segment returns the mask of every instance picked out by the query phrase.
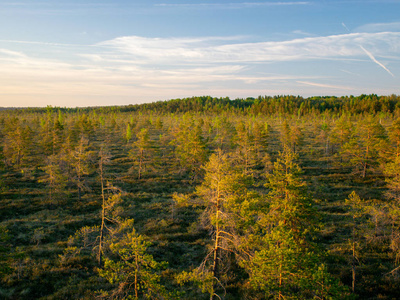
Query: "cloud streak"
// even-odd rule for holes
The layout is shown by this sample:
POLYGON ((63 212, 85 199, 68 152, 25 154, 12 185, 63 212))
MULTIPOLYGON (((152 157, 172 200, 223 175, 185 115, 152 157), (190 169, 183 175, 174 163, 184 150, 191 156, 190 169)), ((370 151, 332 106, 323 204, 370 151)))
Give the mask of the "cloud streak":
POLYGON ((175 3, 177 4, 167 3, 156 4, 153 6, 160 7, 170 7, 193 8, 209 8, 230 9, 251 8, 267 7, 276 6, 295 6, 310 5, 311 3, 307 1, 302 1, 298 2, 294 1, 289 2, 275 1, 270 2, 252 2, 230 3, 175 3))
POLYGON ((355 31, 358 32, 391 32, 400 31, 400 22, 391 22, 389 23, 378 23, 366 24, 356 28, 355 31))
POLYGON ((325 84, 313 82, 305 81, 297 81, 295 82, 299 83, 303 85, 312 86, 323 88, 335 89, 342 90, 351 90, 352 88, 344 86, 337 86, 329 84, 325 84))
MULTIPOLYGON (((354 93, 353 87, 348 83, 350 78, 355 78, 353 72, 361 74, 357 79, 366 80, 365 72, 357 71, 357 66, 362 66, 362 70, 372 64, 365 59, 365 55, 394 77, 393 73, 374 57, 384 57, 393 61, 393 69, 398 63, 400 44, 400 33, 392 32, 383 33, 356 33, 317 37, 308 37, 284 41, 261 41, 249 42, 250 37, 239 36, 187 38, 148 38, 136 36, 120 37, 89 46, 36 42, 30 42, 32 51, 27 50, 21 51, 19 44, 25 41, 0 41, 0 95, 22 95, 46 99, 57 98, 62 95, 76 99, 78 106, 81 102, 77 99, 98 97, 111 98, 140 97, 142 102, 144 96, 147 101, 203 94, 236 97, 272 93, 290 93, 301 94, 311 90, 320 93, 324 91, 337 94, 354 93), (321 68, 321 60, 335 62, 330 65, 337 68, 340 73, 335 75, 332 68, 321 68), (37 55, 42 47, 45 54, 37 55), (352 70, 345 74, 342 70, 352 70)), ((359 89, 360 93, 369 93, 365 89, 359 89)), ((376 89, 370 92, 380 91, 376 89)), ((0 102, 0 106, 6 105, 0 102)))
MULTIPOLYGON (((393 49, 391 53, 398 56, 396 49, 400 49, 400 33, 394 32, 387 32, 383 33, 355 33, 322 37, 310 37, 288 41, 268 42, 241 42, 234 39, 204 38, 146 38, 134 36, 121 37, 100 43, 97 46, 108 48, 120 53, 120 56, 130 60, 135 63, 146 61, 153 61, 157 63, 166 63, 171 62, 181 64, 226 63, 250 63, 329 59, 359 59, 365 53, 365 48, 359 48, 359 44, 366 44, 374 48, 377 53, 388 53, 393 49)), ((102 57, 106 60, 111 58, 106 54, 102 57)))
POLYGON ((381 67, 386 71, 393 77, 395 77, 393 73, 385 66, 374 57, 372 53, 367 50, 362 46, 360 44, 360 47, 367 55, 370 59, 381 67))

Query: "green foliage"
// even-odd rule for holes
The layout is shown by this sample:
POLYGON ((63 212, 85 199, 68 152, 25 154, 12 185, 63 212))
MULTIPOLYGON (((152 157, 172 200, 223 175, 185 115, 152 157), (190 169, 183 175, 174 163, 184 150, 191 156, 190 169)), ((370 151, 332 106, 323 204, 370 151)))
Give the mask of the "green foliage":
POLYGON ((77 146, 75 148, 71 153, 72 178, 73 183, 75 184, 78 190, 78 199, 81 200, 81 191, 90 191, 90 188, 86 181, 86 176, 90 174, 91 170, 91 160, 93 152, 89 150, 89 141, 86 137, 82 135, 79 141, 77 146))
POLYGON ((197 126, 181 124, 180 126, 174 134, 175 138, 174 145, 175 143, 175 154, 177 158, 182 169, 186 171, 191 175, 192 179, 197 179, 201 174, 201 166, 206 162, 208 155, 208 151, 206 143, 202 135, 202 130, 200 126, 197 126))
POLYGON ((154 163, 151 158, 154 153, 153 146, 153 142, 150 140, 149 131, 147 128, 142 128, 136 137, 136 141, 133 143, 133 147, 130 153, 132 159, 134 163, 137 168, 138 175, 138 179, 141 179, 143 174, 147 170, 145 169, 154 163))
POLYGON ((389 199, 393 199, 397 202, 395 203, 400 203, 400 156, 395 156, 397 157, 394 157, 393 161, 388 162, 385 166, 384 172, 386 176, 387 187, 388 187, 387 195, 389 199))
POLYGON ((0 228, 5 230, 0 238, 1 283, 0 298, 19 299, 55 299, 134 298, 135 252, 144 260, 144 272, 137 298, 208 299, 261 299, 281 297, 303 299, 345 299, 351 296, 339 281, 350 288, 353 284, 360 299, 397 299, 399 287, 400 217, 398 199, 398 173, 400 97, 367 95, 343 97, 297 97, 288 95, 231 100, 227 98, 197 97, 122 107, 9 109, 0 111, 1 166, 0 171, 0 228), (133 177, 129 172, 130 167, 136 172, 133 177), (133 232, 133 218, 137 232, 133 232))
POLYGON ((194 285, 204 294, 206 293, 214 296, 215 282, 215 278, 213 277, 213 273, 209 270, 202 270, 201 268, 197 268, 189 272, 184 271, 176 276, 177 283, 181 285, 187 284, 194 285))
POLYGON ((254 136, 243 122, 240 122, 236 128, 236 132, 235 141, 236 147, 235 158, 237 166, 242 169, 244 174, 247 175, 252 174, 254 169, 257 164, 257 152, 254 139, 254 136))
POLYGON ((335 123, 335 124, 332 130, 332 142, 337 145, 340 149, 348 142, 354 129, 352 124, 348 118, 347 119, 346 115, 342 115, 335 123))
POLYGON ((45 176, 37 181, 40 183, 44 183, 47 184, 49 193, 49 201, 51 202, 59 196, 64 190, 66 186, 67 182, 67 176, 62 171, 60 167, 59 162, 60 161, 59 156, 51 156, 46 159, 46 166, 40 168, 45 172, 45 176))
POLYGON ((303 138, 302 134, 301 129, 297 124, 293 126, 289 125, 286 120, 285 120, 282 127, 281 134, 281 140, 282 146, 283 148, 287 147, 293 151, 294 152, 296 152, 301 144, 303 138))
POLYGON ((131 139, 133 134, 132 132, 131 125, 128 123, 127 125, 125 138, 128 143, 129 143, 129 142, 131 139))
POLYGON ((22 124, 17 121, 9 124, 7 129, 5 133, 3 150, 5 161, 5 166, 12 166, 17 169, 21 169, 27 157, 32 149, 32 145, 31 141, 32 135, 32 131, 30 127, 22 124))
POLYGON ((395 145, 395 149, 394 153, 397 158, 400 154, 400 118, 398 118, 392 125, 389 129, 389 131, 388 133, 390 141, 395 145))
POLYGON ((374 168, 378 163, 379 154, 387 147, 385 129, 377 122, 373 116, 369 116, 358 123, 356 130, 356 135, 351 138, 342 148, 341 153, 347 160, 347 163, 352 167, 355 172, 361 173, 361 177, 366 177, 367 171, 374 168))
POLYGON ((160 283, 160 278, 159 271, 167 266, 165 263, 159 263, 154 260, 152 256, 145 252, 151 243, 146 242, 143 236, 137 235, 134 230, 128 233, 117 242, 112 243, 110 246, 111 254, 117 259, 105 258, 104 267, 99 270, 99 275, 109 281, 115 288, 109 292, 101 291, 102 297, 106 296, 110 299, 165 299, 166 292, 164 287, 160 283))
POLYGON ((270 189, 267 198, 268 205, 258 212, 259 220, 256 225, 261 232, 258 237, 253 237, 247 247, 247 251, 250 255, 249 259, 241 262, 249 274, 249 282, 254 289, 262 291, 265 298, 284 299, 342 299, 345 295, 345 289, 340 287, 337 282, 333 280, 320 262, 320 256, 314 251, 318 250, 309 238, 313 234, 315 223, 314 212, 311 200, 305 192, 304 184, 299 178, 302 169, 295 163, 296 155, 286 146, 275 163, 273 173, 268 176, 269 182, 265 185, 270 189), (321 277, 315 282, 316 274, 321 277))

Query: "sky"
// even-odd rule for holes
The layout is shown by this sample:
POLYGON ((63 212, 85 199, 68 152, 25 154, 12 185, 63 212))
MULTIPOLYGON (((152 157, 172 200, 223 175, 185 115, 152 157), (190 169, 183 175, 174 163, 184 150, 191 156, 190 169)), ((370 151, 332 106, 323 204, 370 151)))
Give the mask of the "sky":
POLYGON ((247 98, 267 95, 334 96, 369 94, 388 95, 400 93, 400 0, 337 0, 305 1, 175 0, 171 1, 159 0, 131 1, 125 0, 30 0, 0 0, 0 107, 43 107, 47 106, 70 107, 125 105, 196 96, 209 95, 213 97, 247 98))

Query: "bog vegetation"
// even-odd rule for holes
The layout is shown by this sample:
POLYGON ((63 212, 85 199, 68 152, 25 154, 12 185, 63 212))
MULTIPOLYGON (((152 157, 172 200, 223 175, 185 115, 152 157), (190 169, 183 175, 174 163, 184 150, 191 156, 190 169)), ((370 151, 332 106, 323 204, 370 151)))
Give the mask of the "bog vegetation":
POLYGON ((400 96, 361 95, 357 97, 320 97, 306 98, 290 96, 264 97, 232 100, 225 98, 197 97, 138 105, 73 109, 51 108, 0 109, 1 166, 0 172, 0 299, 399 299, 400 284, 400 96))

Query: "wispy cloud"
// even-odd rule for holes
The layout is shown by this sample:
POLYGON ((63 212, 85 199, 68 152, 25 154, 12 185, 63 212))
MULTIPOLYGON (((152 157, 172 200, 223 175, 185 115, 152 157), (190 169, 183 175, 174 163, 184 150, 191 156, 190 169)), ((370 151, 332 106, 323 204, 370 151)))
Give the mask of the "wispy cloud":
POLYGON ((14 57, 26 57, 26 55, 20 52, 10 50, 6 49, 0 49, 0 54, 3 54, 7 56, 14 57))
POLYGON ((311 33, 300 30, 295 30, 291 32, 294 33, 292 34, 307 36, 311 36, 314 34, 311 34, 311 33))
POLYGON ((296 81, 296 82, 301 84, 304 85, 317 87, 324 88, 334 89, 343 90, 352 90, 352 88, 345 86, 337 86, 329 84, 317 83, 318 82, 300 81, 296 81))
POLYGON ((353 76, 360 76, 360 74, 352 72, 348 70, 342 69, 339 70, 345 73, 349 74, 353 76))
POLYGON ((376 23, 366 24, 358 27, 353 31, 358 32, 396 32, 400 31, 400 22, 389 22, 387 23, 376 23))
MULTIPOLYGON (((179 64, 220 63, 240 63, 290 61, 324 59, 350 59, 359 58, 365 51, 357 45, 366 44, 374 48, 377 53, 387 53, 398 54, 395 50, 400 48, 400 33, 353 33, 351 34, 337 35, 322 37, 309 37, 287 41, 269 42, 241 42, 234 39, 204 38, 151 38, 153 39, 134 36, 122 37, 100 43, 99 46, 111 48, 120 53, 121 57, 125 57, 135 63, 140 63, 146 61, 152 61, 156 63, 166 63, 171 62, 179 64)), ((111 58, 105 53, 103 59, 111 58)))
POLYGON ((350 32, 349 28, 348 28, 344 22, 342 22, 342 26, 345 28, 347 32, 350 32))
POLYGON ((367 50, 362 46, 360 44, 360 48, 367 54, 370 59, 381 67, 386 71, 393 77, 395 77, 393 73, 385 66, 374 57, 372 53, 367 50))
POLYGON ((266 2, 256 2, 222 3, 175 3, 177 4, 167 3, 156 4, 153 6, 162 7, 172 7, 195 8, 210 8, 229 9, 252 8, 262 7, 281 6, 305 5, 310 5, 311 3, 307 1, 293 1, 289 2, 277 1, 268 1, 266 2))
MULTIPOLYGON (((93 45, 75 45, 39 42, 27 42, 34 51, 25 50, 18 44, 26 41, 0 41, 0 94, 17 95, 29 95, 38 99, 50 99, 62 94, 76 99, 102 97, 144 97, 149 100, 153 100, 208 93, 217 96, 247 96, 251 93, 299 93, 293 87, 306 91, 307 86, 316 91, 342 94, 353 90, 343 82, 343 75, 354 76, 349 72, 345 74, 333 75, 333 69, 321 68, 321 61, 335 61, 334 66, 340 69, 362 74, 356 67, 362 64, 366 65, 365 55, 393 76, 392 72, 375 58, 384 56, 387 61, 394 61, 399 58, 400 40, 400 33, 392 32, 384 33, 356 33, 318 37, 308 37, 284 41, 263 41, 249 42, 250 37, 237 36, 227 37, 177 38, 148 38, 136 36, 120 37, 93 45), (38 49, 45 49, 46 55, 38 55, 38 49), (291 71, 299 67, 300 71, 291 71)), ((363 79, 364 75, 356 77, 363 79)), ((359 89, 364 93, 369 91, 359 89)))
POLYGON ((87 13, 95 14, 96 13, 104 14, 106 12, 110 13, 111 10, 119 7, 113 3, 95 3, 97 2, 89 3, 49 1, 48 2, 34 1, 27 1, 25 2, 6 2, 0 3, 0 15, 6 14, 19 15, 73 15, 87 13))
POLYGON ((55 46, 74 47, 92 47, 92 45, 83 45, 73 44, 59 43, 47 42, 35 41, 17 40, 8 40, 0 39, 0 43, 19 44, 40 45, 38 46, 55 46))

